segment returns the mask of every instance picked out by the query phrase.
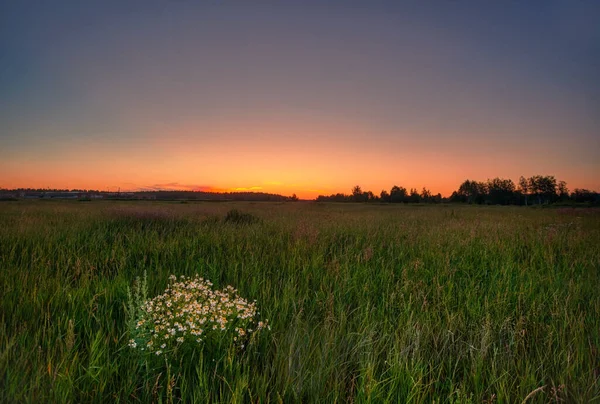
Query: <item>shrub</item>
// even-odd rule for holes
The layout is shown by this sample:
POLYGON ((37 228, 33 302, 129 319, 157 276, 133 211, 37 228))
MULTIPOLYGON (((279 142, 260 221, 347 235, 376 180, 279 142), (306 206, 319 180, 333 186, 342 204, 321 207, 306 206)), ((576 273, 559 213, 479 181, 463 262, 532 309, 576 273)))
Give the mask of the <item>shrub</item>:
POLYGON ((151 299, 146 299, 146 275, 143 281, 137 281, 133 293, 129 292, 128 314, 129 318, 129 346, 148 355, 169 357, 176 360, 186 352, 209 345, 213 352, 236 345, 242 349, 247 340, 256 332, 269 327, 267 322, 257 321, 258 314, 255 302, 249 302, 238 295, 237 290, 230 286, 220 290, 212 290, 212 283, 198 276, 190 277, 180 276, 179 281, 175 275, 170 275, 170 286, 163 293, 151 299))
POLYGON ((259 220, 257 217, 249 213, 245 213, 241 212, 236 209, 231 209, 233 210, 228 211, 224 219, 225 223, 242 224, 252 224, 258 222, 259 220))

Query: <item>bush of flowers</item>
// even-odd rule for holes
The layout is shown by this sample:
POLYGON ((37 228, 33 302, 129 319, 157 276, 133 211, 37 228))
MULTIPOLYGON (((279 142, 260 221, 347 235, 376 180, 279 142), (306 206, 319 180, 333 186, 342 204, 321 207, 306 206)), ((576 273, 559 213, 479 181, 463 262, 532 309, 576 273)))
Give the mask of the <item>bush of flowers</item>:
POLYGON ((129 292, 129 304, 128 308, 130 337, 129 347, 159 357, 169 357, 176 353, 198 348, 208 345, 212 347, 237 345, 241 349, 254 333, 266 328, 271 329, 266 321, 258 321, 257 303, 248 301, 239 296, 235 288, 228 286, 222 290, 213 290, 211 282, 198 276, 188 277, 171 275, 169 287, 162 294, 150 299, 146 299, 146 279, 137 282, 133 294, 129 292))

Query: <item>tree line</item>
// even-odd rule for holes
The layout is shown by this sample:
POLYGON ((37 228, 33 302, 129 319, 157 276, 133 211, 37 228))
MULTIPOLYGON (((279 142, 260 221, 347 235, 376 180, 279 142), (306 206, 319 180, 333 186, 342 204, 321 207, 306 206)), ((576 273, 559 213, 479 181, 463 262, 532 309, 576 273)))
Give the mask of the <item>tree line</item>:
POLYGON ((319 195, 316 200, 319 202, 327 201, 340 202, 376 202, 399 203, 439 203, 444 202, 444 198, 439 194, 433 195, 425 186, 420 192, 416 189, 412 188, 409 190, 400 186, 394 185, 389 192, 383 189, 380 194, 376 195, 369 191, 363 191, 359 185, 352 188, 351 194, 337 193, 329 196, 319 195))
POLYGON ((328 201, 337 202, 368 202, 391 203, 457 203, 503 205, 537 205, 557 203, 577 203, 600 204, 600 193, 591 190, 576 188, 570 193, 565 181, 559 181, 553 176, 534 175, 528 178, 521 176, 516 185, 511 179, 497 178, 482 181, 466 180, 448 197, 442 197, 440 193, 434 194, 424 186, 420 192, 414 188, 408 189, 395 185, 389 191, 383 190, 377 195, 370 191, 363 191, 359 185, 353 187, 350 194, 341 193, 333 194, 329 196, 319 195, 316 200, 320 202, 328 201))
POLYGON ((220 201, 256 201, 291 202, 300 200, 295 193, 291 196, 261 192, 213 192, 178 190, 164 190, 124 192, 113 192, 83 189, 50 189, 28 188, 6 189, 0 188, 0 199, 39 198, 39 199, 58 198, 68 196, 82 199, 96 197, 100 197, 103 199, 145 199, 168 200, 197 200, 220 201))
POLYGON ((132 193, 136 196, 151 196, 158 200, 202 200, 225 201, 267 201, 276 202, 297 201, 298 197, 294 194, 291 196, 287 196, 262 192, 215 192, 193 191, 143 191, 132 193))

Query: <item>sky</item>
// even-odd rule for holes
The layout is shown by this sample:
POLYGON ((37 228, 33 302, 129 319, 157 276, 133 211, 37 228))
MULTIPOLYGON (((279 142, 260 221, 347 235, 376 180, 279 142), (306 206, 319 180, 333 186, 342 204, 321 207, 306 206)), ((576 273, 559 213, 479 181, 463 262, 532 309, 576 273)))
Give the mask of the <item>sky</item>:
POLYGON ((511 178, 516 182, 520 176, 553 175, 574 187, 600 190, 600 2, 594 0, 499 1, 493 2, 451 0, 427 1, 330 0, 312 1, 184 1, 22 1, 0 1, 0 187, 119 189, 251 190, 312 198, 320 194, 349 193, 355 184, 377 193, 396 185, 448 195, 466 179, 511 178))

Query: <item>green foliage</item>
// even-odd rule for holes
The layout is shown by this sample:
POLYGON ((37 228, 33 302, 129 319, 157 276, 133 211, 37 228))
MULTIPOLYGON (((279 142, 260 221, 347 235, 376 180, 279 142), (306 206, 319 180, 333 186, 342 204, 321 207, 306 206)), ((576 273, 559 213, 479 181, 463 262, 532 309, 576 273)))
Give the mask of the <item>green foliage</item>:
POLYGON ((84 204, 73 201, 25 201, 0 204, 0 402, 365 402, 416 403, 521 402, 597 402, 600 398, 600 271, 600 212, 596 209, 566 208, 529 209, 524 207, 451 205, 414 206, 401 204, 234 203, 236 209, 264 219, 249 226, 235 226, 222 220, 233 204, 96 201, 84 204), (171 274, 209 278, 217 291, 234 284, 242 297, 260 302, 260 317, 269 319, 273 330, 256 334, 244 347, 228 342, 218 349, 190 349, 167 365, 163 359, 141 360, 139 353, 128 346, 133 318, 148 298, 163 294, 171 274))
POLYGON ((233 209, 228 211, 224 219, 224 223, 230 223, 238 225, 246 225, 253 224, 259 222, 259 219, 255 215, 248 213, 241 212, 236 209, 233 209))
POLYGON ((144 305, 147 300, 148 289, 147 282, 147 273, 145 270, 144 273, 143 278, 137 277, 134 283, 133 292, 127 286, 127 302, 126 313, 129 335, 135 332, 137 320, 143 318, 145 313, 144 309, 144 305))
POLYGON ((244 349, 245 345, 256 332, 269 327, 266 321, 258 321, 256 302, 249 302, 239 296, 236 289, 230 286, 218 291, 212 290, 212 283, 198 276, 190 277, 171 275, 169 285, 163 293, 151 299, 145 298, 146 273, 142 282, 136 280, 136 287, 133 294, 128 291, 129 306, 128 315, 129 346, 137 351, 147 362, 156 358, 164 358, 171 363, 186 360, 186 356, 205 347, 210 355, 214 356, 234 345, 240 349, 244 349))

